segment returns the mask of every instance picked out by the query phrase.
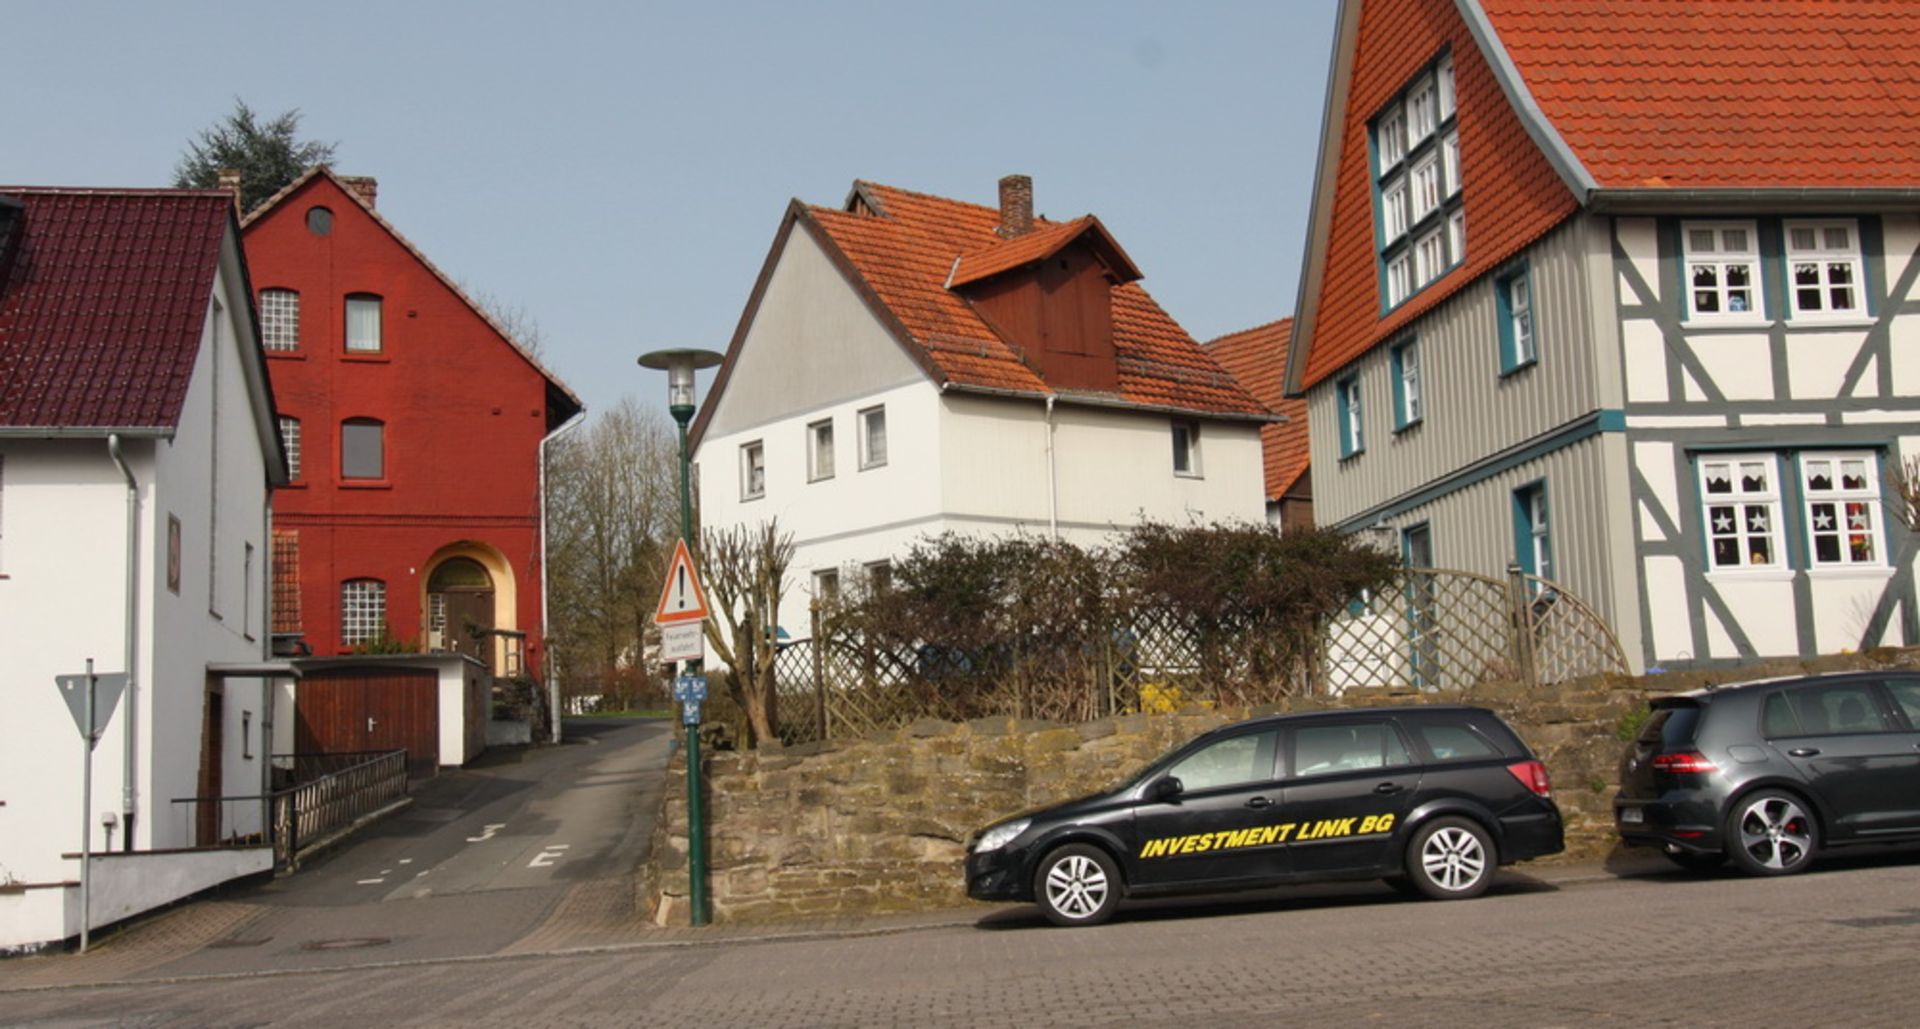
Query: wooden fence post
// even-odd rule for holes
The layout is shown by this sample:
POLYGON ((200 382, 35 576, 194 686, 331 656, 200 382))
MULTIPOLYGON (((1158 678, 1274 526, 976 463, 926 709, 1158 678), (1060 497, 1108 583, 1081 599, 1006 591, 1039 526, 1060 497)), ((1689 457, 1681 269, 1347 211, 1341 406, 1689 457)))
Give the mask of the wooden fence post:
POLYGON ((816 715, 819 737, 822 742, 827 741, 829 731, 825 679, 825 659, 823 647, 821 610, 819 601, 815 599, 809 603, 811 629, 810 650, 816 705, 816 715))
POLYGON ((1509 609, 1510 648, 1517 676, 1531 688, 1538 685, 1535 667, 1529 597, 1524 572, 1518 563, 1510 563, 1507 568, 1507 589, 1509 609))

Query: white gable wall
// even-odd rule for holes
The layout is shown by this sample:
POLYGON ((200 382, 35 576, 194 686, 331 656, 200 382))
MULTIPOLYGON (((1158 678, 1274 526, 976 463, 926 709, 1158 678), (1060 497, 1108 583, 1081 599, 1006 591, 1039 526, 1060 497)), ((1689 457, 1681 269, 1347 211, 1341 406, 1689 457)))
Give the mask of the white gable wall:
MULTIPOLYGON (((136 848, 143 850, 193 845, 191 807, 170 802, 197 794, 203 696, 210 662, 259 661, 265 650, 265 467, 242 366, 243 346, 254 346, 235 277, 224 273, 215 280, 223 317, 207 326, 174 440, 126 439, 123 450, 140 487, 136 742, 136 848), (212 544, 221 551, 221 620, 209 613, 208 525, 212 504, 214 365, 220 360, 219 522, 212 544), (166 589, 168 513, 182 520, 181 588, 178 596, 166 589), (257 580, 250 591, 242 581, 245 542, 255 546, 257 580), (245 639, 242 600, 251 600, 254 641, 245 639)), ((0 880, 50 884, 78 878, 78 862, 60 857, 80 846, 81 743, 53 676, 83 671, 88 656, 101 673, 124 671, 126 487, 103 438, 0 441, 5 462, 0 491, 0 626, 8 659, 0 665, 0 691, 14 700, 11 714, 0 725, 0 880)), ((232 680, 227 683, 225 794, 258 794, 263 753, 258 681, 232 680), (250 709, 255 737, 251 759, 241 757, 240 720, 250 709)), ((127 706, 123 700, 94 752, 92 841, 102 846, 101 812, 121 813, 127 706)), ((8 940, 54 939, 77 932, 77 924, 14 925, 20 912, 51 907, 0 904, 8 940)), ((230 805, 225 828, 228 833, 259 831, 258 806, 230 805)))

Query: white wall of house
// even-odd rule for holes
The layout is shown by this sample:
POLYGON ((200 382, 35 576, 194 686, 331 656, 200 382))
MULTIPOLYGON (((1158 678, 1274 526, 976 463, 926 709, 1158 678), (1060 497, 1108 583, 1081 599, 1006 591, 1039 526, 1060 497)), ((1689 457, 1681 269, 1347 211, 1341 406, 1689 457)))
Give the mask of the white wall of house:
MULTIPOLYGON (((171 801, 197 795, 208 664, 261 660, 266 621, 265 463, 242 365, 244 348, 254 344, 232 243, 209 301, 210 314, 176 433, 171 440, 129 439, 124 450, 140 488, 136 693, 119 705, 94 754, 92 840, 103 843, 99 815, 113 810, 124 828, 123 773, 127 763, 124 726, 133 717, 135 848, 147 850, 193 846, 193 817, 171 801), (180 591, 168 589, 168 516, 181 522, 180 591), (245 547, 253 545, 253 576, 247 576, 245 547)), ((8 660, 0 665, 0 690, 17 700, 14 714, 0 724, 0 881, 53 882, 77 879, 78 861, 60 856, 80 846, 81 743, 53 676, 81 672, 89 656, 100 673, 125 671, 126 486, 102 439, 0 440, 0 626, 6 627, 8 660)), ((257 680, 229 680, 225 686, 224 794, 259 794, 267 744, 263 737, 264 689, 257 680)), ((233 804, 223 827, 228 834, 260 830, 258 805, 233 804)), ((0 922, 19 916, 0 896, 0 922)), ((63 926, 49 925, 41 939, 58 938, 63 926)))
MULTIPOLYGON (((1920 219, 1906 213, 1811 220, 1852 225, 1863 261, 1858 289, 1866 296, 1878 286, 1892 291, 1869 311, 1836 315, 1806 314, 1786 307, 1791 266, 1773 254, 1761 254, 1763 301, 1749 317, 1707 321, 1689 313, 1674 250, 1688 221, 1663 226, 1671 234, 1662 250, 1663 223, 1651 217, 1617 219, 1615 280, 1627 393, 1626 425, 1634 475, 1644 486, 1634 506, 1645 622, 1654 660, 1681 661, 1844 650, 1907 641, 1902 626, 1912 622, 1913 557, 1891 504, 1891 473, 1917 452, 1920 409, 1920 317, 1902 312, 1909 298, 1897 290, 1920 239, 1920 219), (1873 512, 1878 535, 1876 560, 1858 565, 1824 567, 1810 559, 1809 511, 1797 480, 1801 460, 1825 454, 1869 455, 1882 502, 1873 512), (1772 496, 1761 501, 1771 512, 1775 558, 1771 566, 1715 566, 1704 508, 1718 502, 1703 496, 1700 464, 1718 455, 1759 457, 1772 481, 1772 496)), ((1761 214, 1698 219, 1706 224, 1748 223, 1763 240, 1796 217, 1761 214)))

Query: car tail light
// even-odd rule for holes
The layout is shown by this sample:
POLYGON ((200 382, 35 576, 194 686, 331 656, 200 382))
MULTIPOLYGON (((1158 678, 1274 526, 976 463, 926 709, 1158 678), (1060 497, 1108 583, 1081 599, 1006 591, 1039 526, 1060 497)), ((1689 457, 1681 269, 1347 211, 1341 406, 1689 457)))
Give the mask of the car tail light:
POLYGON ((1548 773, 1543 763, 1537 760, 1530 760, 1509 765, 1507 769, 1513 776, 1536 795, 1542 797, 1549 797, 1552 792, 1548 773))
POLYGON ((1717 766, 1698 751, 1655 755, 1651 762, 1652 768, 1656 771, 1678 774, 1708 774, 1718 771, 1717 766))

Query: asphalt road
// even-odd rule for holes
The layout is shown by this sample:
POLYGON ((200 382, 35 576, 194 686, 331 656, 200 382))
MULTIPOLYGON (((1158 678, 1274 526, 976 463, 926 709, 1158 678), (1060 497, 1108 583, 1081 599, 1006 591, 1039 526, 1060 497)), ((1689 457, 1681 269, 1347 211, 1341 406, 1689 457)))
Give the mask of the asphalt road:
POLYGON ((837 1026, 841 1025, 1088 1026, 1157 1025, 1686 1025, 1810 1024, 1911 1025, 1920 1020, 1920 997, 1908 972, 1920 940, 1920 855, 1910 852, 1833 862, 1800 877, 1766 880, 1644 871, 1625 876, 1595 867, 1511 871, 1481 900, 1451 903, 1407 901, 1372 883, 1325 886, 1125 910, 1112 925, 1084 930, 1049 929, 1030 906, 976 907, 935 924, 881 921, 835 928, 797 927, 744 934, 721 929, 656 932, 637 942, 568 952, 409 962, 372 961, 346 969, 190 978, 117 986, 0 992, 0 1024, 29 1026, 462 1025, 837 1026))
POLYGON ((101 942, 95 953, 0 962, 0 991, 15 983, 64 981, 89 964, 147 978, 349 966, 370 960, 424 960, 499 953, 525 941, 545 946, 568 941, 553 934, 562 921, 578 932, 624 917, 628 929, 633 919, 632 871, 647 845, 675 723, 664 720, 583 719, 567 722, 565 746, 490 750, 474 765, 413 785, 413 805, 303 866, 297 874, 254 887, 228 891, 101 942), (601 917, 577 918, 583 900, 601 917))

